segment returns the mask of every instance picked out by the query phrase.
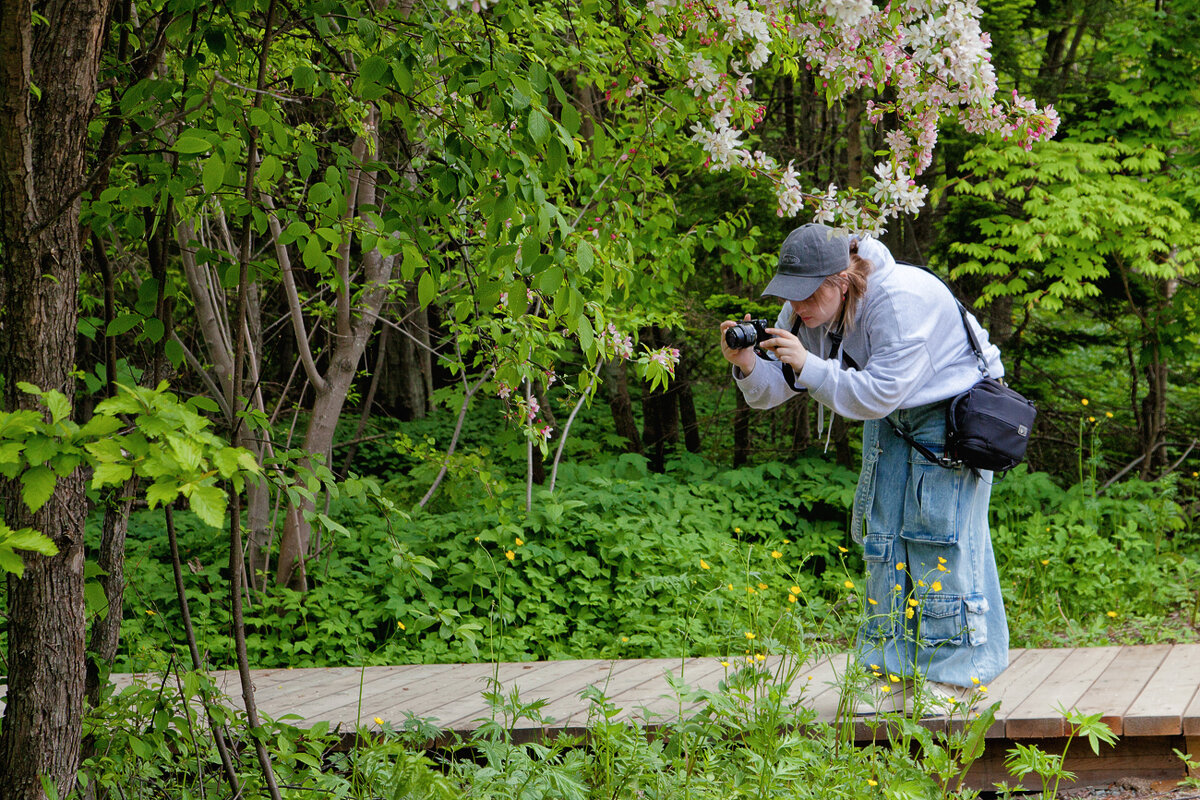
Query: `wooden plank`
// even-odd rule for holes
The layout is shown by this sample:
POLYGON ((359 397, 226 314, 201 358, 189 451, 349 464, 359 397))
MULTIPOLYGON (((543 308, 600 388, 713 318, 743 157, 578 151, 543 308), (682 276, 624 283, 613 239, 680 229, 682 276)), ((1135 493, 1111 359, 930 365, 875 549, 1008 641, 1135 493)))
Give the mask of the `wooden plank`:
MULTIPOLYGON (((1183 714, 1182 725, 1184 735, 1190 737, 1200 737, 1200 688, 1199 688, 1183 714)), ((1194 749, 1193 754, 1200 760, 1200 752, 1194 749)))
MULTIPOLYGON (((572 705, 579 703, 577 696, 588 685, 604 682, 609 676, 637 668, 637 660, 563 660, 549 663, 548 671, 534 674, 527 688, 523 689, 522 702, 541 700, 546 701, 539 713, 544 717, 558 717, 562 712, 550 709, 553 704, 566 698, 572 698, 572 705)), ((440 726, 448 730, 460 731, 475 730, 478 719, 490 719, 493 713, 481 696, 477 693, 467 697, 443 696, 443 703, 432 711, 443 720, 440 726)), ((519 727, 526 728, 540 727, 528 720, 522 720, 519 727)))
MULTIPOLYGON (((403 692, 403 685, 397 686, 393 695, 387 698, 381 697, 369 710, 373 713, 367 716, 384 716, 382 712, 397 705, 401 696, 410 704, 415 704, 414 713, 421 717, 427 717, 425 704, 438 705, 445 702, 447 695, 454 697, 473 690, 476 681, 481 680, 492 673, 494 666, 490 664, 475 663, 471 664, 442 664, 437 672, 426 676, 423 681, 408 682, 409 692, 403 692), (418 694, 409 702, 408 695, 414 692, 418 694)), ((354 692, 342 692, 321 703, 306 707, 305 713, 306 723, 324 721, 353 725, 356 714, 347 710, 352 707, 357 709, 354 692), (337 711, 338 720, 332 720, 337 711)), ((385 718, 394 719, 395 714, 385 718)))
POLYGON ((599 661, 548 661, 544 662, 510 662, 488 665, 492 669, 477 675, 462 674, 453 681, 440 679, 428 682, 424 688, 413 687, 413 694, 397 693, 392 704, 382 707, 377 714, 388 721, 397 722, 407 713, 423 718, 437 718, 437 726, 450 730, 472 729, 476 726, 467 724, 457 725, 460 719, 472 720, 481 716, 490 716, 490 709, 483 693, 489 690, 488 682, 493 678, 499 682, 501 692, 506 696, 514 687, 519 693, 521 702, 526 703, 541 698, 541 688, 579 669, 581 664, 608 663, 599 661))
MULTIPOLYGON (((685 700, 674 691, 668 682, 665 671, 644 682, 610 698, 619 712, 615 719, 643 725, 656 727, 681 721, 707 705, 705 700, 685 700)), ((680 678, 690 688, 716 692, 729 673, 729 667, 722 666, 721 659, 714 657, 690 659, 680 678)))
POLYGON ((559 688, 557 695, 542 711, 545 717, 554 719, 553 729, 578 727, 587 720, 589 710, 587 702, 578 696, 588 686, 594 686, 609 698, 614 698, 645 683, 656 680, 662 681, 663 690, 668 689, 663 676, 667 669, 678 670, 682 664, 685 677, 689 673, 686 660, 674 659, 652 659, 633 662, 615 662, 612 671, 597 675, 592 679, 568 688, 566 684, 559 688))
MULTIPOLYGON (((290 702, 294 712, 304 718, 302 724, 313 724, 319 721, 327 721, 333 724, 354 721, 342 713, 342 719, 331 719, 331 712, 349 705, 357 708, 360 692, 369 699, 372 705, 364 705, 364 709, 371 709, 379 691, 395 685, 389 681, 399 681, 408 672, 416 671, 415 667, 411 665, 407 667, 381 668, 366 668, 361 676, 362 685, 360 690, 360 676, 356 674, 349 679, 339 676, 337 683, 332 683, 323 691, 318 687, 308 687, 294 695, 289 694, 286 698, 280 698, 280 702, 290 702)), ((427 680, 434 681, 452 679, 463 671, 473 674, 484 672, 492 667, 486 664, 446 664, 440 665, 420 665, 427 680), (435 671, 425 671, 430 667, 435 667, 435 671)))
POLYGON ((1077 712, 1086 715, 1101 713, 1101 718, 1117 735, 1125 735, 1124 722, 1127 709, 1131 706, 1171 650, 1171 645, 1126 646, 1093 683, 1075 705, 1077 712))
MULTIPOLYGON (((380 708, 395 705, 397 696, 420 696, 436 688, 446 674, 455 672, 464 665, 448 664, 423 664, 394 668, 393 671, 364 674, 360 693, 357 683, 329 688, 315 699, 307 697, 296 699, 289 695, 274 701, 281 704, 290 700, 292 704, 292 713, 297 713, 309 724, 324 720, 332 725, 342 723, 353 725, 361 712, 362 717, 369 720, 378 715, 380 708)), ((478 668, 472 665, 472 671, 478 668)))
POLYGON ((1071 710, 1090 687, 1103 673, 1122 650, 1119 646, 1104 647, 1078 648, 1070 650, 1064 662, 1018 705, 1014 706, 1006 715, 1006 737, 1012 739, 1061 737, 1069 734, 1068 725, 1061 709, 1071 710))
POLYGON ((1069 651, 1058 649, 1028 649, 1016 661, 1010 656, 1010 665, 1003 673, 987 685, 988 691, 979 700, 980 706, 987 706, 999 702, 995 723, 989 728, 986 738, 1003 738, 1006 734, 1008 717, 1012 710, 1018 707, 1064 662, 1069 651))
POLYGON ((1176 735, 1182 733, 1182 717, 1196 693, 1197 680, 1200 675, 1200 644, 1175 644, 1171 649, 1142 691, 1126 712, 1124 723, 1125 736, 1176 735))

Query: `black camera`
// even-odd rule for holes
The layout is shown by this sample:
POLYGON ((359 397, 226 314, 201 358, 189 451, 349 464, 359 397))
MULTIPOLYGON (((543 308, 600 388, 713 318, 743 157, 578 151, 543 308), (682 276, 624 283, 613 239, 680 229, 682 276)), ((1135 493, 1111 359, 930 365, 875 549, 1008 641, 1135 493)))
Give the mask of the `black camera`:
POLYGON ((726 330, 725 335, 726 344, 732 349, 737 350, 756 346, 772 338, 765 330, 769 323, 764 319, 752 319, 742 321, 726 330))

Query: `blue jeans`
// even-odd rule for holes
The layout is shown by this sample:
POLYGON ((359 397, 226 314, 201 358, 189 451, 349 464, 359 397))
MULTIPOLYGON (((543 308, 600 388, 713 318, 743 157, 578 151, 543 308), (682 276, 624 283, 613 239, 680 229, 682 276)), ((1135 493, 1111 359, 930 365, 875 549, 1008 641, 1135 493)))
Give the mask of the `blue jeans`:
MULTIPOLYGON (((1009 635, 987 519, 992 473, 983 470, 977 475, 967 468, 947 469, 932 463, 896 435, 886 420, 869 420, 864 424, 863 465, 855 497, 851 533, 862 546, 867 571, 865 608, 866 618, 857 638, 858 661, 897 675, 914 676, 961 686, 973 686, 973 678, 985 684, 1007 667, 1009 635)), ((895 411, 890 419, 937 455, 944 451, 946 402, 895 411)))

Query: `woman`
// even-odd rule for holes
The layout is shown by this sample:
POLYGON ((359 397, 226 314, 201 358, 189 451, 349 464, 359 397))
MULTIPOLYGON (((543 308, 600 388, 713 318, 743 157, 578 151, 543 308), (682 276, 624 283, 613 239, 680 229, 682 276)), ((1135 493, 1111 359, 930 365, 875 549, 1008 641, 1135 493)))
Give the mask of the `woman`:
MULTIPOLYGON (((883 244, 871 239, 854 240, 820 224, 806 224, 793 231, 782 245, 777 273, 762 295, 784 299, 779 318, 762 347, 770 357, 760 357, 751 349, 730 349, 724 333, 737 322, 721 324, 722 354, 732 363, 734 380, 752 408, 771 408, 805 390, 819 403, 846 417, 864 420, 862 468, 855 495, 851 524, 853 540, 861 544, 867 569, 866 598, 868 618, 857 641, 858 660, 876 673, 926 678, 937 697, 966 696, 971 687, 991 680, 1008 665, 1008 630, 988 526, 991 473, 960 468, 946 469, 926 459, 893 431, 898 427, 939 456, 944 450, 947 401, 980 380, 980 365, 969 344, 961 315, 948 287, 926 270, 896 262, 883 244)), ((972 316, 968 315, 992 377, 1004 375, 998 351, 972 316)), ((902 693, 894 691, 871 702, 879 710, 894 710, 898 703, 878 704, 902 693)))

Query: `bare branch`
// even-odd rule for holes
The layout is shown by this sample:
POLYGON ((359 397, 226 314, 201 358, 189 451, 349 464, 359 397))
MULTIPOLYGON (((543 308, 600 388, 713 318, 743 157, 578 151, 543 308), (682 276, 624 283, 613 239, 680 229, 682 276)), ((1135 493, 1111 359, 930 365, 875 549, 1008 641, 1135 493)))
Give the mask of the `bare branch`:
POLYGON ((268 211, 267 217, 281 271, 282 282, 290 313, 298 352, 309 380, 318 392, 325 391, 326 381, 316 366, 309 343, 309 339, 305 326, 298 293, 292 271, 290 256, 286 246, 281 243, 282 230, 274 211, 274 204, 271 198, 264 194, 262 199, 268 211))
POLYGON ((553 492, 556 482, 557 472, 568 434, 574 419, 587 399, 602 366, 604 360, 598 359, 592 371, 592 381, 587 390, 582 391, 565 424, 560 432, 560 438, 552 466, 549 490, 553 492))

